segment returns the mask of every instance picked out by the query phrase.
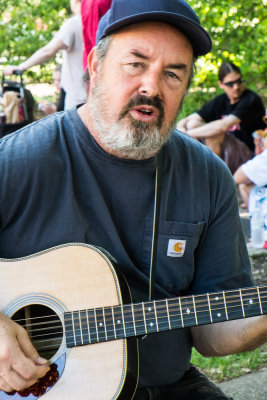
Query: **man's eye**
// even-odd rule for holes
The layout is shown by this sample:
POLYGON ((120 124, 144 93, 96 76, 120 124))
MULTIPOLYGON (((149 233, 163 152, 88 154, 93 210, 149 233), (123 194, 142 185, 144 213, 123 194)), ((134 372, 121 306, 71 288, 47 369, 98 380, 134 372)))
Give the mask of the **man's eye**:
POLYGON ((179 78, 174 72, 170 71, 166 71, 166 75, 170 78, 179 80, 179 78))
POLYGON ((134 67, 132 68, 137 68, 141 67, 141 63, 137 62, 132 62, 134 63, 130 63, 130 66, 134 67))

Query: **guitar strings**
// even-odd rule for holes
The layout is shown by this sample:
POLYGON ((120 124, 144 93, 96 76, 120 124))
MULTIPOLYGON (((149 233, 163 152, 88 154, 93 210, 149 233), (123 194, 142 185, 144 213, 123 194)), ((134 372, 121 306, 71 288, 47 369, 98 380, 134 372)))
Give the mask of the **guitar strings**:
MULTIPOLYGON (((167 299, 168 307, 166 307, 166 300, 156 300, 155 302, 135 303, 133 304, 134 308, 141 308, 141 313, 143 316, 143 305, 145 305, 144 309, 155 304, 158 312, 161 308, 164 310, 172 308, 171 302, 175 302, 178 304, 172 307, 179 307, 179 297, 177 298, 173 298, 167 299)), ((225 306, 229 310, 237 305, 233 305, 227 306, 226 302, 232 299, 236 300, 236 302, 239 308, 241 307, 241 300, 239 295, 234 295, 236 296, 227 297, 226 301, 221 302, 212 298, 209 299, 210 307, 211 312, 220 310, 219 309, 220 304, 224 310, 225 306), (215 300, 216 307, 212 308, 212 302, 213 304, 215 300)), ((15 320, 15 322, 19 323, 23 326, 21 323, 25 320, 33 325, 50 325, 52 321, 48 321, 35 323, 30 322, 33 321, 51 318, 51 315, 41 315, 43 316, 32 317, 15 320)), ((207 310, 201 311, 200 307, 204 305, 206 308, 207 300, 203 298, 204 299, 200 301, 196 299, 199 297, 207 297, 207 295, 200 295, 196 296, 193 296, 195 300, 196 314, 203 312, 207 310)), ((187 308, 194 308, 194 303, 191 296, 180 298, 181 302, 182 309, 187 308)), ((129 306, 131 309, 131 305, 127 304, 122 304, 109 307, 94 308, 90 310, 92 311, 96 310, 121 308, 127 309, 129 306)), ((258 302, 259 300, 258 296, 256 295, 248 297, 250 295, 246 294, 248 300, 250 300, 258 302)), ((265 303, 265 291, 263 297, 261 292, 261 303, 265 303)), ((59 324, 59 317, 54 322, 59 324)), ((57 315, 62 316, 68 313, 59 314, 57 315)), ((72 314, 79 311, 68 312, 72 314)), ((244 305, 244 300, 242 295, 242 302, 244 305)), ((79 310, 81 312, 86 310, 79 310)), ((89 309, 86 311, 90 311, 89 309)), ((267 289, 266 294, 267 296, 267 289)))
MULTIPOLYGON (((105 318, 105 311, 115 309, 115 313, 119 310, 120 315, 124 313, 124 328, 127 332, 127 324, 135 325, 136 330, 147 328, 147 324, 146 320, 150 320, 152 319, 156 321, 160 331, 161 325, 165 326, 169 323, 171 326, 185 318, 188 326, 192 322, 196 322, 196 318, 201 319, 200 313, 208 313, 207 309, 201 311, 199 308, 199 302, 196 303, 196 316, 184 315, 186 314, 184 308, 181 315, 178 304, 166 306, 166 301, 162 300, 156 300, 158 301, 146 303, 146 307, 152 305, 150 313, 157 312, 157 317, 149 314, 149 318, 144 314, 143 303, 135 303, 134 308, 142 307, 140 310, 134 310, 134 318, 133 315, 131 305, 119 305, 88 310, 95 314, 93 321, 89 318, 88 322, 94 326, 94 330, 97 331, 98 327, 96 323, 96 312, 102 310, 103 314, 103 321, 105 320, 104 328, 106 336, 113 331, 116 337, 116 325, 114 323, 112 318, 105 318), (170 322, 166 322, 169 316, 170 322), (126 320, 130 318, 130 322, 126 320), (128 307, 129 311, 122 311, 127 310, 128 307), (172 315, 173 311, 175 315, 172 315)), ((56 329, 60 326, 62 328, 61 322, 58 318, 57 320, 45 322, 41 322, 42 325, 47 325, 49 329, 56 329), (55 324, 54 328, 50 324, 55 324)), ((54 340, 56 338, 48 339, 44 339, 44 336, 51 336, 59 333, 61 339, 63 335, 62 331, 60 332, 56 332, 34 336, 34 339, 41 337, 43 338, 42 343, 54 340)), ((82 331, 85 329, 89 330, 90 328, 87 322, 83 323, 80 313, 84 311, 82 309, 79 313, 79 325, 81 330, 80 334, 83 335, 82 331)), ((233 314, 233 310, 229 310, 238 307, 238 310, 234 310, 240 315, 240 309, 241 305, 239 296, 237 295, 231 297, 238 299, 238 304, 228 307, 229 313, 233 314)), ((225 310, 225 302, 216 302, 216 308, 211 308, 210 312, 220 312, 221 310, 225 310), (223 305, 223 307, 219 309, 218 305, 223 305)), ((191 297, 181 298, 184 304, 182 304, 183 308, 189 306, 193 311, 193 304, 191 297), (184 302, 185 298, 186 299, 191 301, 184 302)), ((43 327, 38 329, 32 330, 34 333, 46 330, 48 329, 43 327)), ((28 320, 33 320, 51 317, 52 316, 46 316, 31 318, 28 320)), ((178 303, 180 298, 176 299, 168 299, 167 303, 176 301, 178 303)), ((265 296, 261 294, 261 303, 266 303, 265 296)), ((254 296, 254 301, 259 301, 258 296, 254 296)), ((35 325, 39 326, 38 322, 31 324, 31 326, 35 325)), ((253 296, 250 296, 252 301, 253 300, 253 296)), ((204 300, 201 301, 203 304, 204 300)), ((202 297, 203 295, 197 297, 202 297)))

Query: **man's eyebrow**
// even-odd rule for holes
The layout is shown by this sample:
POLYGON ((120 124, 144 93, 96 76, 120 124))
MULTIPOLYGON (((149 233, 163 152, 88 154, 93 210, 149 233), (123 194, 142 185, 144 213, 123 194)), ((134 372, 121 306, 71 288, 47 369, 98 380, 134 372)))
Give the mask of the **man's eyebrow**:
MULTIPOLYGON (((188 66, 186 64, 182 63, 173 63, 166 66, 168 68, 180 70, 187 70, 188 66)), ((137 50, 133 50, 132 49, 131 54, 137 57, 148 61, 149 57, 137 50)))

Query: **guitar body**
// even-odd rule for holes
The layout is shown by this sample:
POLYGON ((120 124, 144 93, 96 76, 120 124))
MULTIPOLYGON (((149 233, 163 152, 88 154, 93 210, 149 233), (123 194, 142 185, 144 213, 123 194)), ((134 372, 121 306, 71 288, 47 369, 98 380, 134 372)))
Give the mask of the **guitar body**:
MULTIPOLYGON (((29 257, 13 260, 0 259, 1 280, 0 287, 0 310, 9 317, 15 319, 14 315, 19 309, 36 304, 40 304, 53 310, 63 324, 63 313, 70 310, 82 310, 121 304, 126 301, 131 302, 126 284, 118 276, 113 266, 107 257, 99 250, 91 246, 83 244, 70 244, 56 247, 29 257)), ((71 400, 75 399, 84 400, 90 399, 95 400, 129 400, 133 397, 136 387, 136 379, 138 372, 137 343, 136 338, 122 339, 76 347, 67 350, 64 329, 62 327, 62 340, 51 362, 58 364, 60 376, 56 383, 41 396, 45 400, 71 400)), ((0 400, 25 398, 17 393, 12 396, 0 391, 0 400)), ((27 399, 35 399, 40 397, 29 393, 27 399)))

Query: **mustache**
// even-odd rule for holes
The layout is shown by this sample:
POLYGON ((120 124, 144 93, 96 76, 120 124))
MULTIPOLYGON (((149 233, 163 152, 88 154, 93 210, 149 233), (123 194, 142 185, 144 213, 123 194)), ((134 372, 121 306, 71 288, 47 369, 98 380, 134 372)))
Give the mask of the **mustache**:
POLYGON ((128 112, 134 107, 143 105, 147 105, 152 106, 158 109, 159 113, 159 121, 162 122, 164 118, 164 109, 162 100, 158 97, 149 97, 142 95, 137 95, 128 102, 123 108, 119 116, 119 120, 120 120, 125 117, 128 112))

